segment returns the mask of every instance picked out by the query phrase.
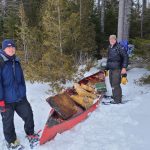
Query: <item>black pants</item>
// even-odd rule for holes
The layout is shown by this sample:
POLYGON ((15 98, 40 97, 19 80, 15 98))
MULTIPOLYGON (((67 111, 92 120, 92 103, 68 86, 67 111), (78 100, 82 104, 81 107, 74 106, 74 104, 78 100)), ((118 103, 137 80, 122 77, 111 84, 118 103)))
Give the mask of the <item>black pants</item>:
POLYGON ((23 120, 25 124, 24 123, 24 128, 27 135, 32 135, 34 132, 34 128, 33 113, 30 105, 28 101, 27 100, 23 100, 18 102, 12 103, 6 103, 6 112, 2 112, 1 115, 2 115, 3 129, 4 134, 5 138, 8 143, 12 143, 13 142, 17 139, 14 125, 14 114, 15 110, 16 112, 23 120))
POLYGON ((121 70, 110 70, 109 73, 110 82, 112 89, 113 98, 116 103, 121 103, 122 101, 122 90, 120 85, 121 83, 121 70))

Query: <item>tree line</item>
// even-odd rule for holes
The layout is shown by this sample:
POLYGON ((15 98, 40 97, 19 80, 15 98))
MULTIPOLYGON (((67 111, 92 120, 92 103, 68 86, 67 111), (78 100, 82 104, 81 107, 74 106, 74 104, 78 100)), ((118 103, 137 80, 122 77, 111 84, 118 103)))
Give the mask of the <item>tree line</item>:
POLYGON ((39 81, 50 81, 54 83, 71 79, 73 74, 77 71, 79 65, 85 63, 90 64, 93 59, 100 56, 100 50, 105 49, 108 43, 108 36, 111 34, 116 34, 120 27, 119 36, 125 27, 119 26, 119 23, 122 18, 120 13, 126 10, 127 13, 126 24, 129 35, 126 36, 134 39, 137 37, 149 39, 150 37, 150 14, 150 8, 147 1, 143 0, 143 4, 138 0, 134 1, 128 0, 88 0, 16 0, 1 0, 0 5, 0 37, 1 41, 6 38, 13 38, 17 44, 18 53, 22 59, 22 61, 26 74, 27 79, 39 81))

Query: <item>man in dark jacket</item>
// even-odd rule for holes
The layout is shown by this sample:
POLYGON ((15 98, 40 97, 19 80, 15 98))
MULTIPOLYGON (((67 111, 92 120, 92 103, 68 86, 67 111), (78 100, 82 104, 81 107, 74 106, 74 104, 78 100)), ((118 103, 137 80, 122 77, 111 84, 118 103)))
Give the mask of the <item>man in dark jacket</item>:
POLYGON ((22 145, 18 142, 17 137, 15 132, 14 121, 14 112, 16 112, 23 120, 25 124, 24 123, 24 128, 27 136, 30 142, 35 143, 33 142, 38 142, 39 138, 37 134, 34 133, 34 128, 33 113, 30 105, 28 101, 27 102, 26 91, 26 87, 23 73, 19 59, 15 56, 15 44, 13 40, 7 39, 2 42, 2 49, 0 52, 0 109, 2 118, 3 126, 3 130, 5 138, 8 144, 7 145, 9 149, 21 149, 22 145))
POLYGON ((122 46, 118 43, 117 44, 116 36, 114 35, 110 35, 109 40, 110 44, 108 48, 108 54, 107 65, 106 70, 109 70, 109 74, 110 82, 112 88, 112 92, 114 101, 112 101, 112 103, 117 104, 122 102, 122 90, 120 85, 121 83, 121 78, 122 76, 126 76, 127 71, 126 70, 126 69, 128 65, 128 57, 127 53, 122 46))

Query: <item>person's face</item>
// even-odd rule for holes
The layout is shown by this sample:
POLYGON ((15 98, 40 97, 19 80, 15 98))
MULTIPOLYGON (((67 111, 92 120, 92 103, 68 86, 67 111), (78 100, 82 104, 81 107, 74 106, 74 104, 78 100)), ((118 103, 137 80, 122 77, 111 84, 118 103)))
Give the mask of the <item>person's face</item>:
POLYGON ((116 39, 112 38, 109 38, 110 45, 112 45, 112 46, 116 43, 116 39))
POLYGON ((15 49, 16 51, 15 47, 10 46, 10 47, 5 48, 4 51, 8 56, 13 56, 15 53, 15 49))

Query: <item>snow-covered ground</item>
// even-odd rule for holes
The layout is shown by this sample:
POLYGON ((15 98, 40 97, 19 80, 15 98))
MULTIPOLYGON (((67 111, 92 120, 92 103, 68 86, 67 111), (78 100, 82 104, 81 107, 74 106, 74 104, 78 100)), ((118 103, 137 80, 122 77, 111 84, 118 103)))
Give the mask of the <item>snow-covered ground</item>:
MULTIPOLYGON (((135 80, 137 80, 145 74, 150 74, 150 73, 144 69, 136 68, 128 71, 128 85, 122 86, 123 90, 123 99, 124 101, 128 100, 128 102, 124 104, 116 105, 100 105, 98 109, 89 116, 90 117, 69 131, 63 133, 56 136, 54 140, 48 142, 44 145, 34 148, 37 150, 149 150, 150 148, 150 93, 150 86, 142 86, 135 84, 135 80)), ((32 84, 27 81, 27 91, 28 99, 32 106, 34 115, 35 123, 35 127, 36 131, 43 128, 45 123, 47 119, 50 108, 45 100, 49 95, 47 92, 50 87, 46 84, 40 84, 36 83, 32 84)), ((23 125, 23 121, 15 114, 15 122, 16 132, 21 142, 26 148, 26 150, 29 150, 28 142, 25 136, 23 125)), ((0 120, 0 150, 5 150, 5 142, 3 134, 2 125, 0 120)), ((85 77, 97 71, 97 68, 92 68, 90 71, 85 73, 85 77)), ((111 90, 108 83, 108 79, 107 77, 106 82, 108 89, 108 94, 111 94, 111 90)))

